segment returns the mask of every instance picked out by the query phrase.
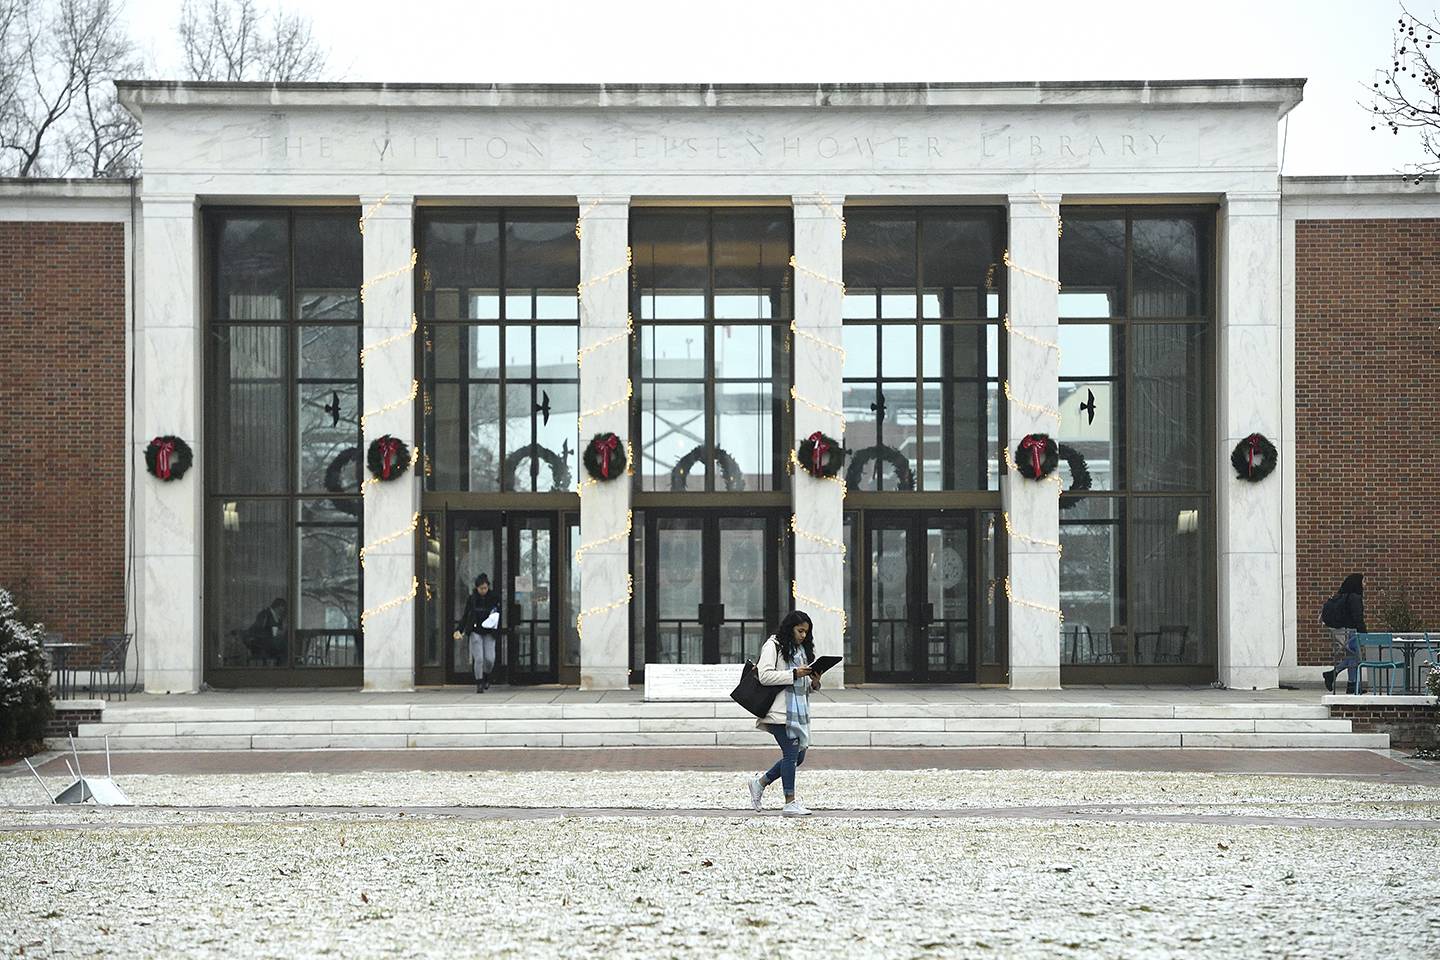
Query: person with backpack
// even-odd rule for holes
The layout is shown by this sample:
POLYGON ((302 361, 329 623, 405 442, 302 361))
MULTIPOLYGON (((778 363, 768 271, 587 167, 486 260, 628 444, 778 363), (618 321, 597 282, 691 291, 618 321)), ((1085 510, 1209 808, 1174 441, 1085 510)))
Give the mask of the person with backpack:
POLYGON ((473 665, 477 693, 485 693, 490 685, 490 676, 495 667, 498 647, 501 603, 498 591, 492 591, 488 577, 484 572, 475 577, 474 589, 467 599, 465 607, 452 635, 458 640, 468 636, 473 665))
POLYGON ((782 756, 769 770, 750 779, 749 788, 753 810, 761 810, 764 789, 778 778, 782 783, 786 801, 782 811, 783 816, 808 816, 811 812, 797 801, 795 788, 796 770, 804 762, 810 743, 809 693, 821 687, 820 678, 809 666, 815 659, 812 621, 803 611, 792 611, 782 621, 776 631, 763 644, 756 663, 758 678, 761 685, 782 688, 776 697, 769 712, 757 720, 756 727, 771 732, 780 748, 782 756))
POLYGON ((1358 693, 1356 668, 1359 658, 1354 634, 1367 632, 1364 619, 1363 574, 1356 573, 1346 577, 1336 594, 1326 601, 1321 610, 1321 622, 1330 634, 1334 648, 1334 666, 1323 674, 1326 690, 1334 692, 1336 674, 1343 670, 1347 673, 1347 693, 1358 693))

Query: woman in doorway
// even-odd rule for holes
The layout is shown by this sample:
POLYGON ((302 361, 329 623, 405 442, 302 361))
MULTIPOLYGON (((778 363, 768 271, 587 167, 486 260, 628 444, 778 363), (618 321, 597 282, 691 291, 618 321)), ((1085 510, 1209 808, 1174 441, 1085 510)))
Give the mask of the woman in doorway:
POLYGON ((468 635, 477 693, 484 693, 490 686, 490 676, 495 666, 498 644, 500 620, 500 598, 498 592, 491 590, 488 577, 484 572, 475 577, 474 589, 467 599, 465 608, 452 636, 457 640, 468 635))
POLYGON ((810 742, 809 692, 820 689, 820 679, 809 666, 814 660, 813 624, 808 615, 800 611, 793 611, 784 618, 774 634, 764 642, 757 663, 758 680, 762 685, 782 687, 769 712, 757 721, 756 727, 767 730, 774 736, 781 751, 781 758, 765 773, 754 776, 748 784, 754 810, 761 810, 764 789, 777 779, 781 780, 786 801, 781 813, 786 816, 805 816, 811 813, 796 800, 795 780, 797 767, 803 764, 810 742))

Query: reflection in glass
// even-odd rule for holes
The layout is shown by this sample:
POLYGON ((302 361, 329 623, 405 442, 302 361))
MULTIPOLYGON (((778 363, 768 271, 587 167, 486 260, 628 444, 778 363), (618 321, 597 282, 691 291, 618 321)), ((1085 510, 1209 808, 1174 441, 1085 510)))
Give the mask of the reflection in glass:
POLYGON ((214 319, 244 321, 289 319, 286 315, 289 290, 288 218, 284 211, 271 214, 226 215, 217 218, 214 238, 215 264, 214 284, 215 298, 214 319))
POLYGON ((297 526, 300 602, 296 634, 296 665, 302 667, 358 667, 363 663, 359 626, 360 603, 358 554, 360 535, 356 523, 302 523, 297 526))
POLYGON ((418 275, 423 294, 422 303, 425 317, 436 319, 497 319, 499 315, 498 291, 500 284, 499 222, 496 213, 462 215, 428 216, 421 219, 418 275))
POLYGON ((765 618, 765 520, 760 518, 721 517, 719 521, 719 601, 723 606, 723 618, 719 626, 719 663, 742 663, 747 656, 753 658, 758 655, 760 645, 768 634, 765 618))
POLYGON ((288 504, 282 500, 247 501, 243 500, 211 501, 212 529, 217 540, 217 566, 210 571, 208 603, 212 612, 212 623, 219 636, 213 636, 209 648, 221 667, 277 667, 290 666, 289 639, 292 628, 288 576, 289 565, 288 504))
POLYGON ((1132 324, 1130 328, 1131 381, 1133 393, 1130 403, 1130 448, 1134 475, 1129 479, 1132 490, 1176 490, 1204 488, 1205 356, 1205 326, 1198 324, 1132 324))
MULTIPOLYGON (((644 386, 641 399, 642 483, 645 490, 670 490, 672 486, 671 472, 691 450, 705 445, 705 392, 703 382, 652 382, 644 386)), ((706 490, 705 478, 710 468, 708 458, 700 457, 687 474, 686 490, 706 490)))
POLYGON ((441 616, 441 599, 444 576, 442 570, 442 546, 439 534, 442 514, 437 513, 425 513, 421 533, 422 568, 419 598, 422 614, 422 666, 441 666, 444 639, 451 636, 450 624, 441 616))
POLYGON ((1061 514, 1060 605, 1064 615, 1061 637, 1061 663, 1120 664, 1131 662, 1129 642, 1125 629, 1124 500, 1104 497, 1081 497, 1073 508, 1061 514))
POLYGON ((318 320, 355 320, 360 316, 359 286, 361 282, 362 240, 355 217, 347 212, 315 214, 297 214, 294 221, 296 309, 299 318, 318 320))
POLYGON ((1137 317, 1191 317, 1206 314, 1205 275, 1204 264, 1208 258, 1202 240, 1201 223, 1197 218, 1179 217, 1159 219, 1135 219, 1132 225, 1134 302, 1131 315, 1137 317))
POLYGON ((1134 593, 1131 606, 1136 654, 1140 663, 1200 663, 1209 638, 1205 598, 1207 593, 1202 532, 1208 525, 1203 498, 1173 498, 1137 498, 1131 502, 1131 529, 1130 558, 1134 593))
POLYGON ((210 391, 211 421, 216 431, 213 447, 218 454, 219 475, 214 489, 232 493, 287 493, 287 432, 283 426, 288 419, 289 365, 286 361, 286 330, 278 326, 212 326, 210 391))
POLYGON ((700 605, 703 600, 702 522, 697 519, 664 517, 658 520, 656 525, 657 569, 655 576, 656 631, 658 663, 703 663, 703 631, 699 618, 700 605))
POLYGON ((1125 221, 1121 219, 1093 219, 1070 216, 1067 212, 1059 243, 1060 289, 1059 314, 1061 318, 1078 317, 1119 317, 1125 315, 1125 221))
POLYGON ((930 607, 930 621, 925 628, 927 669, 932 672, 963 673, 970 669, 970 547, 968 526, 932 525, 926 528, 925 557, 926 599, 930 607))
POLYGON ((869 558, 871 591, 870 614, 870 655, 869 672, 889 674, 914 670, 913 643, 909 603, 912 592, 909 563, 909 533, 907 529, 878 526, 870 531, 871 549, 869 558))

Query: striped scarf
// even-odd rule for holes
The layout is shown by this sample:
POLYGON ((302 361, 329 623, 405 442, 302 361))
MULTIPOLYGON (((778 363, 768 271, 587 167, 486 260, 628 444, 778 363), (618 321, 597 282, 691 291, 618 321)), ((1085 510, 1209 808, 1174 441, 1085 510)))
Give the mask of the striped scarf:
MULTIPOLYGON (((797 741, 798 749, 802 751, 807 749, 810 743, 810 715, 808 701, 811 682, 809 677, 796 677, 791 687, 787 690, 786 723, 787 736, 797 741)), ((793 669, 806 666, 803 649, 797 647, 788 665, 793 669)))

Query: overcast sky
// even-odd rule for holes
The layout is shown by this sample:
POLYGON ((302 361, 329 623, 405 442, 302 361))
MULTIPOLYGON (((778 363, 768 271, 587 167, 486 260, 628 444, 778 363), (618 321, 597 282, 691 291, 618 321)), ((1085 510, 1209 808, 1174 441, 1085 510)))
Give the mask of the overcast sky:
MULTIPOLYGON (((1307 77, 1303 103, 1290 114, 1283 170, 1289 175, 1390 173, 1420 156, 1417 140, 1369 130, 1369 114, 1357 103, 1391 52, 1391 31, 1399 14, 1399 0, 1145 0, 986 0, 866 0, 710 0, 633 0, 464 0, 291 0, 287 7, 310 15, 316 36, 328 49, 336 80, 402 82, 793 82, 1127 80, 1307 77)), ((132 31, 161 78, 179 77, 180 54, 174 31, 182 0, 127 0, 132 31)), ((1440 0, 1411 0, 1411 9, 1427 15, 1440 0)))

